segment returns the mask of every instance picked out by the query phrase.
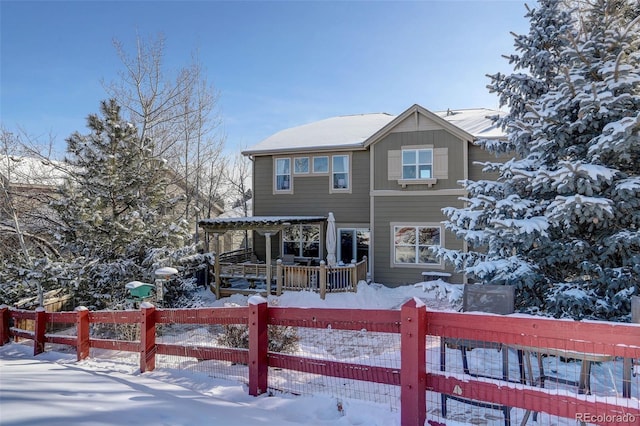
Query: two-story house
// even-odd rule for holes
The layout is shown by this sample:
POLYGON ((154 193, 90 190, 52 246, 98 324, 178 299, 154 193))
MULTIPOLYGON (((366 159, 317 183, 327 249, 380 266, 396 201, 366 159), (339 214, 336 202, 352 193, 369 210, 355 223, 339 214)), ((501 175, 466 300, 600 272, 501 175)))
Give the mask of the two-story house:
MULTIPOLYGON (((433 255, 430 247, 464 248, 461 241, 444 229, 442 208, 449 206, 462 206, 459 197, 466 195, 459 180, 488 178, 475 162, 493 160, 493 156, 480 148, 475 142, 479 139, 503 138, 504 134, 490 119, 499 112, 486 109, 470 109, 434 113, 416 104, 396 116, 383 113, 335 117, 280 131, 242 153, 253 160, 253 215, 266 217, 289 216, 326 216, 332 211, 336 220, 337 260, 346 263, 368 256, 370 277, 376 282, 394 286, 421 281, 421 271, 453 272, 433 255)), ((321 259, 326 257, 325 224, 302 223, 290 226, 280 233, 277 244, 271 244, 273 253, 289 254, 299 257, 321 259)), ((260 235, 254 235, 255 249, 259 256, 265 251, 260 235)), ((465 277, 453 276, 454 282, 461 282, 465 277)))

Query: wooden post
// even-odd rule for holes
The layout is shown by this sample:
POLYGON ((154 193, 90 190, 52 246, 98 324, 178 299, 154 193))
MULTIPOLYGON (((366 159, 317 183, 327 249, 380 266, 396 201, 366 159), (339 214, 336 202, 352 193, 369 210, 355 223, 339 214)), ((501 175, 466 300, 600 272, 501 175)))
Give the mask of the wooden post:
POLYGON ((327 283, 327 271, 326 264, 324 260, 323 260, 321 261, 320 262, 320 269, 319 286, 319 290, 321 299, 325 299, 327 283))
POLYGON ((35 319, 34 342, 34 356, 44 352, 45 347, 46 321, 46 317, 47 313, 43 307, 38 307, 35 312, 35 319))
POLYGON ((74 309, 77 313, 76 321, 77 339, 76 345, 77 359, 78 361, 88 358, 90 351, 90 327, 89 312, 87 308, 83 306, 81 306, 74 309))
POLYGON ((283 272, 282 261, 283 260, 279 259, 275 262, 277 263, 276 278, 276 295, 279 296, 282 294, 283 278, 283 272))
POLYGON ((356 260, 352 260, 350 272, 350 278, 352 286, 351 291, 353 292, 357 292, 358 277, 357 270, 357 264, 356 260))
POLYGON ((141 305, 140 340, 140 372, 153 371, 155 368, 155 359, 156 347, 155 336, 156 332, 155 311, 155 306, 147 302, 143 302, 141 305))
POLYGON ((249 394, 253 396, 257 396, 267 391, 268 377, 268 309, 267 300, 259 296, 254 296, 249 299, 249 394))
POLYGON ((271 233, 267 231, 264 235, 266 239, 265 241, 266 249, 266 286, 267 296, 271 295, 271 284, 272 276, 271 253, 271 233))
POLYGON ((220 252, 219 235, 218 233, 214 233, 214 242, 215 254, 214 261, 215 283, 215 287, 214 292, 216 297, 216 301, 220 299, 220 265, 219 256, 220 252))
POLYGON ((10 321, 11 317, 9 308, 5 305, 1 305, 0 308, 0 346, 3 346, 4 344, 9 342, 10 338, 10 321))
POLYGON ((401 370, 400 374, 401 390, 401 425, 406 426, 424 426, 426 417, 426 310, 424 305, 412 298, 401 307, 401 370))

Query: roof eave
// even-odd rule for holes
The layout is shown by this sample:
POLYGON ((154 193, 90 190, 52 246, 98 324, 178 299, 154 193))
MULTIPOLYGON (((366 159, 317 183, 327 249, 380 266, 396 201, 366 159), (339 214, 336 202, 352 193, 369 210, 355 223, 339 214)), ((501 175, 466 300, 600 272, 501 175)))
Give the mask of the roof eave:
POLYGON ((285 155, 290 154, 317 153, 343 151, 361 151, 366 149, 363 142, 356 144, 345 144, 325 146, 309 146, 294 148, 289 147, 287 148, 263 150, 242 151, 242 155, 250 157, 255 156, 285 155))

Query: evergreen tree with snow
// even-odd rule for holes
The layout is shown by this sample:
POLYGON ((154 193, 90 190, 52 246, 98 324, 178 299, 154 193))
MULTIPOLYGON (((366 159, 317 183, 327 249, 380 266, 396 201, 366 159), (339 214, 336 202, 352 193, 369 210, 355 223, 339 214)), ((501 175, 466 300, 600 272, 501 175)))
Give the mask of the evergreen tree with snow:
POLYGON ((89 134, 83 135, 76 132, 67 139, 67 161, 72 167, 73 175, 61 189, 60 198, 53 204, 60 216, 61 225, 57 237, 64 251, 75 259, 68 266, 78 278, 79 299, 90 308, 116 307, 126 296, 125 283, 134 280, 149 281, 153 279, 153 270, 160 265, 157 260, 181 250, 189 251, 189 232, 186 222, 176 220, 169 215, 175 201, 167 191, 168 172, 163 161, 153 157, 151 141, 141 141, 133 124, 122 121, 119 107, 114 100, 101 102, 101 116, 93 114, 88 117, 89 134))
POLYGON ((449 219, 445 225, 470 244, 469 252, 440 250, 439 254, 482 283, 517 285, 520 309, 559 317, 617 319, 628 317, 631 295, 640 293, 640 11, 637 3, 629 0, 595 0, 569 12, 559 1, 541 1, 538 9, 529 12, 531 28, 528 36, 516 37, 516 48, 522 53, 511 57, 516 69, 524 69, 526 74, 494 75, 490 87, 511 110, 501 121, 509 140, 501 147, 496 143, 485 146, 495 151, 508 150, 516 156, 510 162, 486 164, 486 169, 499 172, 499 181, 464 182, 468 195, 465 208, 444 210, 449 219))

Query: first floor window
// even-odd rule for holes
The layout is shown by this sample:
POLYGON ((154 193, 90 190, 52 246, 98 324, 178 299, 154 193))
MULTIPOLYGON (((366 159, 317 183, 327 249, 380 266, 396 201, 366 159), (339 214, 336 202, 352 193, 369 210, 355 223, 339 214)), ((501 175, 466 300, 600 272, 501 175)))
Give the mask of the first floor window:
POLYGON ((432 172, 433 166, 433 149, 408 149, 402 151, 402 179, 430 179, 434 176, 432 172))
POLYGON ((276 160, 276 191, 287 191, 291 189, 291 167, 289 158, 281 158, 276 160))
POLYGON ((290 254, 299 257, 316 258, 320 257, 320 225, 294 225, 286 228, 283 232, 283 247, 282 254, 290 254))
POLYGON ((434 265, 439 263, 431 249, 433 247, 439 247, 441 244, 441 229, 437 226, 394 226, 394 263, 399 264, 419 264, 434 265))
POLYGON ((332 157, 332 169, 333 185, 333 189, 349 189, 349 156, 345 155, 337 155, 332 157))

